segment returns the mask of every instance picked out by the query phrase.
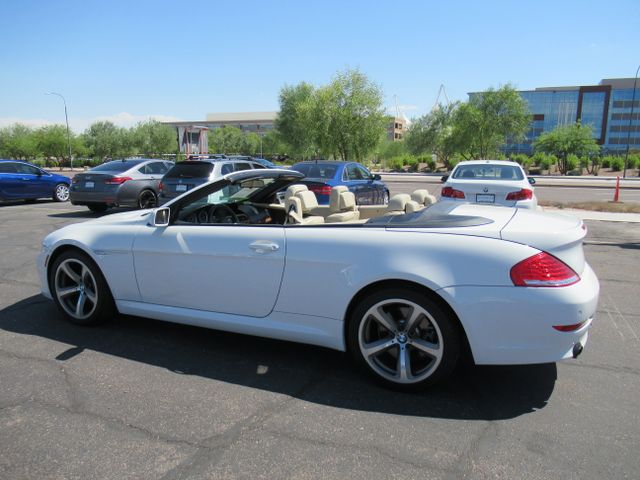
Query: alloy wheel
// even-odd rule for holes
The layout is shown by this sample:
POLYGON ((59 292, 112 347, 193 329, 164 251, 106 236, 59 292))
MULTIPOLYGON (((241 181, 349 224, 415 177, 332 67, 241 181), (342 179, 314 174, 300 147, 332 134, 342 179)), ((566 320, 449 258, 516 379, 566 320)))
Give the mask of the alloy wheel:
POLYGON ((96 279, 90 268, 81 261, 74 258, 69 258, 60 263, 55 273, 54 284, 55 295, 59 303, 67 314, 77 320, 84 320, 89 318, 94 312, 97 306, 98 300, 98 292, 96 279))
POLYGON ((443 359, 443 335, 435 319, 425 308, 407 299, 388 299, 373 305, 365 314, 358 329, 358 344, 363 358, 374 372, 384 379, 394 383, 411 384, 423 381, 432 375, 437 369, 443 359))
POLYGON ((67 201, 69 198, 69 186, 65 184, 58 184, 55 189, 55 194, 56 200, 57 200, 61 202, 67 201))

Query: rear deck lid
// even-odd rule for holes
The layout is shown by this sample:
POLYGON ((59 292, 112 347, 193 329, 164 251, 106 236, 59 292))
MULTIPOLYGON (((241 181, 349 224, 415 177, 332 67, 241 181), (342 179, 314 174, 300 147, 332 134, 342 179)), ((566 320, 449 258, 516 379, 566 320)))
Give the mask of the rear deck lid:
POLYGON ((584 253, 582 244, 587 232, 582 220, 566 215, 549 213, 520 209, 516 209, 516 213, 502 230, 501 235, 503 239, 529 245, 540 250, 550 253, 564 262, 578 274, 582 274, 585 263, 584 253))

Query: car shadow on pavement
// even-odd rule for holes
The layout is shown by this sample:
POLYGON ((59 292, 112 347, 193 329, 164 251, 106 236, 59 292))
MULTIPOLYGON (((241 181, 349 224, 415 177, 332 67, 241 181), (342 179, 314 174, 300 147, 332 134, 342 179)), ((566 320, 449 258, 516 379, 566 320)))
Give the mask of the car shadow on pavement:
POLYGON ((400 415, 469 420, 495 420, 512 418, 544 408, 554 389, 557 373, 556 364, 520 366, 467 366, 460 368, 452 377, 426 392, 416 393, 400 393, 377 386, 357 369, 346 354, 318 347, 168 323, 130 316, 118 316, 106 324, 98 327, 79 327, 65 321, 52 302, 37 294, 0 311, 0 329, 18 334, 36 336, 68 344, 69 348, 61 352, 59 348, 47 359, 58 362, 79 361, 86 349, 166 369, 178 375, 189 375, 289 395, 303 400, 333 407, 400 415))

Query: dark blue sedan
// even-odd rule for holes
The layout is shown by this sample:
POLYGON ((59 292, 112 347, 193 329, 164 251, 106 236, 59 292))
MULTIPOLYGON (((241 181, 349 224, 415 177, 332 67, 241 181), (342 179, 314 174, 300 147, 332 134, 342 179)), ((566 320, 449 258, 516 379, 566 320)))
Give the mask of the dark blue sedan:
POLYGON ((307 185, 309 190, 314 192, 319 204, 328 204, 332 188, 341 185, 347 186, 350 191, 354 193, 357 205, 387 204, 389 200, 389 190, 385 183, 381 181, 380 176, 372 174, 362 165, 356 162, 318 160, 301 162, 294 165, 290 168, 304 174, 306 178, 300 182, 307 185))
POLYGON ((34 200, 40 198, 49 198, 59 202, 67 201, 69 199, 70 179, 64 176, 50 173, 36 166, 23 161, 13 160, 4 160, 0 159, 0 201, 25 200, 34 200))

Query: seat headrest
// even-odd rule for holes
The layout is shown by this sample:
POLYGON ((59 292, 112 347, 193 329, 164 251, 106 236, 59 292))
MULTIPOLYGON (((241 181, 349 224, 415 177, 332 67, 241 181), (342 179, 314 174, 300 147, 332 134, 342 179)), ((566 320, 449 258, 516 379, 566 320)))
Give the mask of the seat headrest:
POLYGON ((412 200, 409 194, 397 194, 390 198, 387 208, 388 211, 405 211, 406 203, 412 200))
POLYGON ((424 189, 418 189, 411 193, 411 200, 412 200, 422 205, 425 205, 425 200, 429 197, 429 193, 428 190, 424 189))
POLYGON ((339 196, 339 203, 338 207, 341 212, 346 211, 355 210, 356 204, 355 195, 351 192, 347 191, 345 192, 341 192, 339 196))
POLYGON ((405 209, 406 213, 411 213, 424 209, 424 206, 416 201, 411 200, 406 203, 405 209))
POLYGON ((339 204, 340 200, 340 194, 348 192, 348 187, 342 185, 333 187, 332 188, 329 201, 330 206, 330 210, 332 213, 341 212, 339 204))
POLYGON ((312 209, 318 207, 317 199, 315 195, 312 191, 307 190, 303 190, 296 193, 294 197, 300 200, 302 209, 302 213, 308 213, 312 209))
POLYGON ((305 185, 301 184, 293 184, 295 185, 290 185, 287 189, 285 193, 285 202, 291 197, 295 195, 297 193, 303 191, 307 191, 308 189, 309 188, 305 185))

